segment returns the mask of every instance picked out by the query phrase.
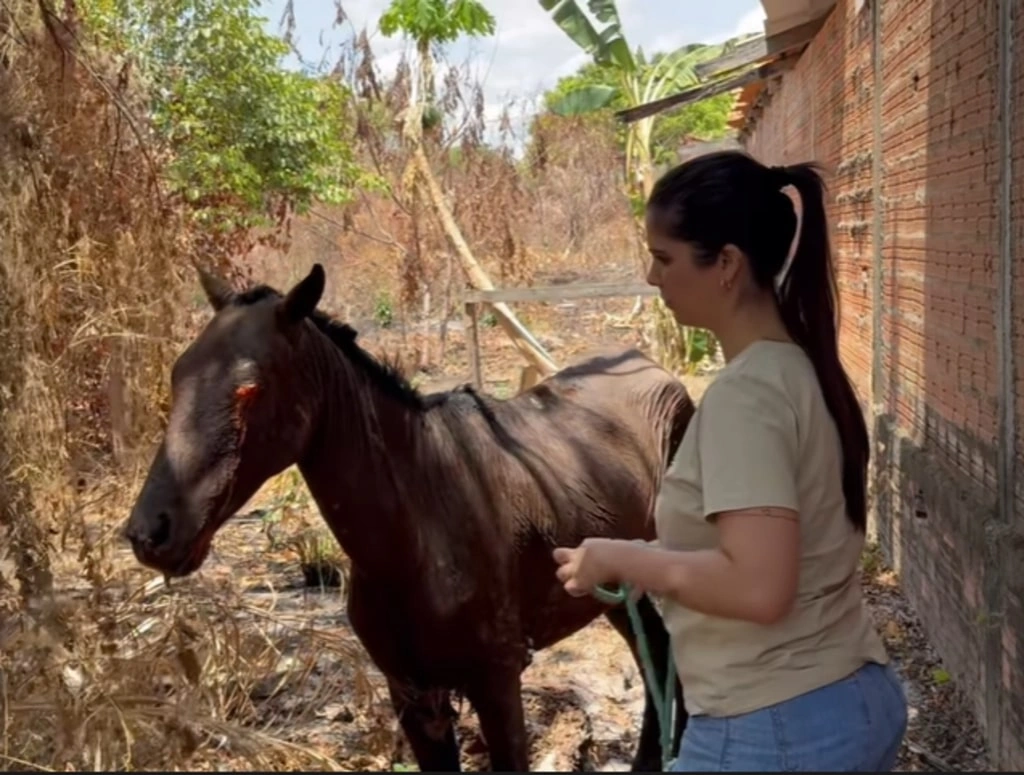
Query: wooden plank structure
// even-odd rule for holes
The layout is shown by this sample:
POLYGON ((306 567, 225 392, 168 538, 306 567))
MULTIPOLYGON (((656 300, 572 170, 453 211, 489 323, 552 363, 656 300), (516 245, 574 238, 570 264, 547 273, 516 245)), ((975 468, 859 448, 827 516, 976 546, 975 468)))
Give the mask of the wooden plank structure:
POLYGON ((796 56, 787 56, 765 65, 753 68, 733 77, 708 83, 635 107, 616 112, 615 116, 624 123, 632 123, 665 111, 671 108, 694 103, 723 93, 740 89, 748 84, 769 79, 781 74, 792 67, 796 60, 796 56))
POLYGON ((696 65, 694 69, 699 79, 713 79, 681 92, 654 101, 616 112, 616 116, 621 122, 629 124, 676 107, 694 103, 727 92, 741 90, 777 77, 794 65, 797 59, 823 25, 825 15, 795 27, 769 36, 758 36, 737 45, 732 50, 713 60, 696 65))
POLYGON ((741 68, 747 67, 777 57, 786 56, 804 48, 814 37, 824 24, 825 15, 806 23, 770 36, 761 35, 740 43, 732 50, 713 60, 695 65, 694 70, 698 78, 703 79, 711 78, 741 68))
MULTIPOLYGON (((658 294, 658 289, 645 283, 610 283, 596 284, 575 283, 558 285, 521 288, 466 289, 463 297, 471 382, 477 390, 482 389, 483 383, 479 347, 479 316, 481 306, 520 302, 560 302, 581 299, 593 299, 629 296, 650 297, 658 294)), ((519 391, 530 387, 542 374, 532 366, 528 366, 521 373, 519 391)))

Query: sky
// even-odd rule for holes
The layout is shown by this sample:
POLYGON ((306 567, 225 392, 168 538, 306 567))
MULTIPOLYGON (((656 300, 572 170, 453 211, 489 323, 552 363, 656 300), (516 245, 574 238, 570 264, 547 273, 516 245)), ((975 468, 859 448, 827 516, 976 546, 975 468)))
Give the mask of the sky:
MULTIPOLYGON (((588 60, 535 0, 481 0, 496 19, 496 35, 485 39, 460 39, 446 48, 448 61, 465 68, 483 83, 489 140, 496 134, 503 107, 509 106, 514 131, 521 133, 527 116, 533 112, 541 94, 563 76, 573 72, 588 60)), ((633 47, 642 46, 646 52, 669 51, 691 42, 715 43, 743 33, 763 32, 764 12, 759 0, 617 0, 625 36, 633 47)), ((348 20, 340 27, 334 27, 337 0, 294 0, 296 23, 294 41, 304 60, 316 63, 323 57, 335 62, 339 45, 351 40, 355 32, 367 29, 378 65, 385 76, 393 72, 403 49, 411 46, 400 37, 384 38, 377 28, 378 19, 390 0, 339 0, 348 20)), ((272 31, 277 33, 286 0, 263 0, 262 10, 272 31)))

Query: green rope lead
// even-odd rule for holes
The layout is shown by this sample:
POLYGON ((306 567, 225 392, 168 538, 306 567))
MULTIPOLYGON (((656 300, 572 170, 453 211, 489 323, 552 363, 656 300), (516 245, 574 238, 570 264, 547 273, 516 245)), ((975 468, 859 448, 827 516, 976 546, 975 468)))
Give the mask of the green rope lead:
POLYGON ((675 662, 670 648, 667 663, 666 680, 663 693, 657 686, 657 676, 651 656, 646 635, 636 602, 632 598, 630 585, 620 585, 619 590, 613 591, 599 585, 594 589, 593 594, 599 601, 611 605, 625 604, 635 635, 647 686, 654 701, 659 724, 663 763, 663 771, 670 771, 675 759, 672 743, 674 722, 676 669, 675 662))

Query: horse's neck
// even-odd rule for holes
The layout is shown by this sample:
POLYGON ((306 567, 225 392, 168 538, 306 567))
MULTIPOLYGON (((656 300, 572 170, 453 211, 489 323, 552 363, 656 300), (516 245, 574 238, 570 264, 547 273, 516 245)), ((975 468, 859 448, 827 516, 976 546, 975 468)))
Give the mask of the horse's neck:
POLYGON ((368 573, 416 562, 417 530, 411 522, 409 494, 415 484, 410 476, 416 454, 423 449, 424 422, 419 409, 385 393, 362 367, 350 361, 342 351, 325 340, 315 345, 322 350, 316 354, 323 364, 314 387, 318 408, 315 414, 316 430, 299 468, 324 517, 352 562, 368 573))

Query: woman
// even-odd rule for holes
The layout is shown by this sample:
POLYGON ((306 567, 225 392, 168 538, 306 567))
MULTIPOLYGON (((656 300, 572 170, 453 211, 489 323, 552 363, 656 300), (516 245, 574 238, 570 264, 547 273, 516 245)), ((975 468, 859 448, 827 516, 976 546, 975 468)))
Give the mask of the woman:
POLYGON ((906 699, 861 597, 858 564, 864 542, 868 437, 862 413, 837 351, 835 284, 820 177, 811 164, 767 168, 742 152, 703 155, 674 168, 658 181, 647 205, 646 224, 651 263, 648 279, 681 325, 709 328, 719 339, 727 364, 706 392, 665 475, 656 505, 657 544, 592 538, 575 548, 556 548, 557 575, 571 595, 589 595, 598 584, 624 583, 662 598, 690 720, 674 768, 679 771, 888 771, 894 765, 907 723, 906 699), (793 202, 783 190, 790 185, 801 195, 803 225, 790 267, 784 267, 798 224, 793 202))

